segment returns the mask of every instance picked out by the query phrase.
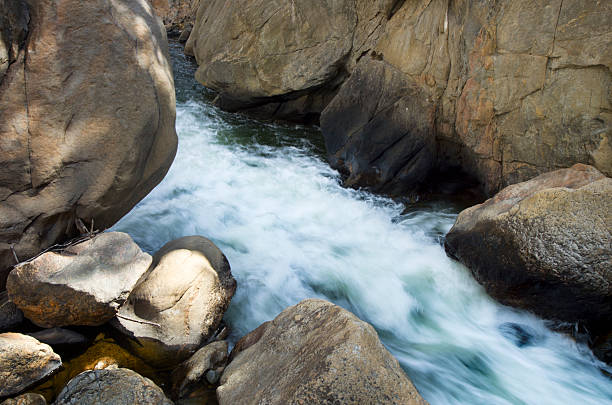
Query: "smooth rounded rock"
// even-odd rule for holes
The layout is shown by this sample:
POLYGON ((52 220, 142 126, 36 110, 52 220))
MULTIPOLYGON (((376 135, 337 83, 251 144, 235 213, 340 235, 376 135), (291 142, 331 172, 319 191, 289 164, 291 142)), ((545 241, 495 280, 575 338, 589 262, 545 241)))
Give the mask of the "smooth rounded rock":
POLYGON ((85 404, 96 405, 171 405, 172 403, 164 394, 162 390, 150 380, 129 369, 117 368, 111 369, 85 371, 71 380, 61 392, 54 404, 59 405, 85 404))
POLYGON ((78 217, 89 227, 106 230, 127 213, 163 179, 175 156, 177 144, 175 128, 175 93, 164 28, 145 0, 42 0, 38 1, 0 0, 0 10, 8 9, 21 15, 9 19, 7 30, 16 33, 9 52, 11 62, 0 82, 0 213, 0 291, 4 287, 9 268, 17 262, 29 259, 51 245, 68 240, 80 234, 75 223, 78 217))
POLYGON ((245 340, 250 344, 236 344, 240 351, 232 353, 233 359, 223 373, 217 393, 220 404, 336 404, 376 404, 421 405, 426 404, 394 358, 381 343, 373 327, 342 308, 323 300, 309 299, 286 309, 272 321, 257 329, 255 339, 247 335, 240 341, 245 340))
POLYGON ((206 342, 216 331, 236 289, 236 282, 232 276, 228 261, 221 251, 208 239, 198 236, 189 236, 169 242, 155 254, 150 268, 141 278, 114 320, 112 324, 128 337, 127 341, 131 350, 136 354, 152 364, 162 367, 173 366, 185 360, 206 342))
POLYGON ((27 318, 41 327, 51 327, 73 325, 85 325, 94 326, 103 324, 114 317, 119 307, 126 299, 140 277, 148 268, 152 260, 151 256, 141 251, 128 234, 117 232, 101 233, 93 238, 69 247, 61 252, 47 252, 30 262, 23 263, 12 270, 7 281, 7 288, 11 299, 24 313, 27 318))
POLYGON ((46 344, 41 343, 32 337, 16 333, 4 333, 0 335, 0 383, 0 398, 19 393, 31 386, 44 379, 60 368, 62 364, 60 357, 46 344))

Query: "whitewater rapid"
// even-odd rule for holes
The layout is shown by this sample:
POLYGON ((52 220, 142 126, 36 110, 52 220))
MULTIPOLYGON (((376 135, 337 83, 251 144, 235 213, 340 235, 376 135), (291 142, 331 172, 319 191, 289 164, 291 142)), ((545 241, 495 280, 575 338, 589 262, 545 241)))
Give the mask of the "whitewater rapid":
POLYGON ((187 235, 203 235, 213 240, 227 256, 239 286, 225 319, 231 327, 233 341, 306 297, 320 297, 339 304, 375 326, 384 344, 399 361, 426 400, 433 404, 612 404, 612 381, 602 374, 603 364, 597 361, 585 346, 548 329, 545 322, 528 313, 501 306, 489 298, 464 267, 448 258, 440 242, 453 223, 458 210, 450 203, 429 204, 405 211, 404 205, 368 193, 342 188, 338 174, 322 159, 320 135, 313 129, 265 124, 219 111, 209 103, 209 97, 192 79, 193 67, 174 44, 173 50, 177 92, 177 130, 180 139, 178 154, 165 180, 113 229, 128 232, 143 249, 153 252, 170 240, 187 235))

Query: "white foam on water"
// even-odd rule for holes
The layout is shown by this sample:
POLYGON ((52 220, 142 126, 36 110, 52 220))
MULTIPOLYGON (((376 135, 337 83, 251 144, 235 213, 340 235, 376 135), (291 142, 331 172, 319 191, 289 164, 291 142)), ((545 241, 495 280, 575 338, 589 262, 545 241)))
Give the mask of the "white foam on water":
POLYGON ((201 102, 190 101, 178 105, 177 128, 180 139, 179 150, 172 168, 162 183, 114 228, 131 234, 140 245, 152 252, 168 241, 186 235, 203 235, 213 240, 227 256, 239 287, 226 316, 236 338, 271 319, 285 308, 309 297, 326 298, 344 307, 375 326, 382 340, 399 361, 425 398, 432 404, 612 404, 612 383, 598 369, 604 365, 595 360, 586 347, 561 334, 551 332, 543 321, 527 313, 501 306, 488 297, 463 266, 449 259, 432 233, 450 230, 456 214, 447 210, 419 212, 401 216, 403 207, 389 200, 363 192, 342 188, 337 173, 305 147, 242 146, 230 143, 218 133, 231 133, 233 127, 211 107, 201 102))

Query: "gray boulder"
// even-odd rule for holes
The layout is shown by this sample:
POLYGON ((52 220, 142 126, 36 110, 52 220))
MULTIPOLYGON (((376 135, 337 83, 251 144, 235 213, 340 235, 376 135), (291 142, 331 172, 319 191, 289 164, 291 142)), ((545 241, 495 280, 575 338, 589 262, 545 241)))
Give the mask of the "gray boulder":
POLYGON ((171 405, 172 403, 164 394, 162 390, 150 380, 129 369, 115 368, 114 369, 94 370, 86 371, 73 378, 60 393, 54 404, 59 405, 87 404, 92 405, 171 405))
POLYGON ((336 404, 376 404, 421 405, 426 404, 392 355, 384 348, 372 326, 360 320, 348 311, 326 301, 310 299, 286 309, 272 321, 259 328, 241 340, 247 340, 248 344, 238 343, 232 354, 233 359, 223 373, 217 393, 220 404, 336 404))
POLYGON ((4 333, 0 335, 0 382, 0 398, 20 393, 27 388, 44 379, 59 369, 62 364, 60 357, 47 345, 41 343, 32 337, 16 333, 4 333))
POLYGON ((116 232, 101 233, 93 238, 69 247, 60 253, 48 252, 31 261, 16 266, 11 272, 7 281, 7 288, 10 298, 24 313, 26 317, 39 326, 48 327, 75 325, 102 325, 114 317, 119 307, 126 299, 140 277, 148 268, 151 262, 151 256, 141 251, 128 234, 116 232))
POLYGON ((175 365, 186 359, 211 338, 217 329, 236 289, 236 282, 232 276, 228 261, 221 251, 208 239, 198 236, 190 236, 171 241, 160 249, 154 256, 149 270, 143 275, 112 323, 116 328, 127 336, 130 349, 136 354, 150 363, 159 367, 175 365))

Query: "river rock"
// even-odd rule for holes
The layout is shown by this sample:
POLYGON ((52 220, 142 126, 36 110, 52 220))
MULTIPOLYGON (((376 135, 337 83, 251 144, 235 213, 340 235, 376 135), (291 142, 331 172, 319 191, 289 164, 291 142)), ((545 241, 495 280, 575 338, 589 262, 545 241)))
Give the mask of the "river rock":
POLYGON ((36 383, 47 377, 60 368, 62 363, 60 357, 47 345, 41 343, 32 337, 16 333, 4 333, 0 335, 0 382, 0 398, 19 393, 36 383))
POLYGON ((71 380, 61 392, 54 404, 58 405, 79 404, 104 405, 108 404, 119 405, 171 405, 172 403, 164 394, 162 390, 150 380, 129 369, 117 368, 111 369, 85 371, 71 380))
POLYGON ((430 171, 458 173, 474 178, 488 196, 508 185, 529 179, 539 174, 578 163, 590 164, 610 177, 612 173, 612 30, 612 2, 597 0, 500 0, 493 2, 433 0, 395 1, 315 1, 301 4, 291 1, 237 1, 230 8, 224 0, 201 2, 186 52, 195 54, 199 66, 196 77, 202 84, 219 92, 218 103, 224 109, 257 113, 269 118, 317 121, 319 117, 332 165, 347 176, 347 185, 400 195, 422 183, 430 171))
POLYGON ((331 403, 354 404, 426 404, 402 370, 397 361, 382 345, 373 327, 342 308, 323 300, 309 299, 285 310, 259 332, 259 339, 243 338, 250 341, 250 345, 239 344, 242 351, 233 354, 233 359, 224 371, 217 393, 220 404, 300 404, 331 403))
POLYGON ((9 300, 7 291, 2 291, 0 294, 0 332, 8 331, 21 323, 24 319, 23 313, 13 302, 9 300))
POLYGON ((1 405, 47 405, 47 401, 42 395, 34 393, 27 393, 18 396, 14 398, 8 399, 0 404, 1 405))
POLYGON ((490 294, 505 304, 528 309, 546 318, 570 322, 583 322, 596 334, 608 328, 612 315, 612 180, 589 166, 578 164, 568 169, 563 169, 541 175, 529 181, 509 186, 484 203, 467 209, 460 213, 455 224, 446 237, 445 247, 449 255, 464 263, 490 294))
POLYGON ((160 367, 175 365, 186 359, 214 335, 236 289, 236 282, 232 276, 229 263, 221 251, 208 239, 198 236, 189 236, 172 241, 163 246, 154 256, 149 270, 143 275, 114 320, 112 324, 129 338, 130 348, 138 355, 150 363, 160 367))
POLYGON ((61 328, 49 328, 51 329, 46 329, 36 332, 28 333, 28 335, 43 343, 53 346, 81 346, 89 343, 90 339, 77 332, 61 328))
POLYGON ((103 324, 114 317, 119 307, 126 299, 140 277, 148 268, 152 260, 151 256, 143 252, 139 248, 127 234, 118 232, 101 233, 91 239, 71 246, 60 252, 47 252, 32 261, 18 265, 11 271, 7 283, 7 288, 11 299, 33 323, 43 327, 50 327, 72 325, 85 325, 94 326, 103 324))
POLYGON ((205 85, 220 92, 217 102, 221 107, 231 110, 248 110, 262 116, 302 121, 317 120, 320 112, 329 101, 346 74, 345 65, 353 63, 362 50, 378 36, 381 22, 395 2, 391 0, 315 0, 308 2, 253 0, 235 0, 230 8, 225 0, 201 1, 193 29, 185 48, 186 53, 195 55, 199 66, 195 78, 205 85))
POLYGON ((44 0, 38 1, 0 0, 0 9, 8 9, 20 15, 8 19, 10 26, 1 28, 6 49, 6 30, 17 34, 11 36, 8 68, 0 80, 0 259, 0 291, 4 288, 9 267, 20 261, 30 258, 57 242, 67 240, 79 234, 74 222, 79 217, 89 228, 93 222, 97 229, 109 228, 161 181, 174 158, 177 144, 175 129, 175 95, 165 31, 144 0, 120 0, 109 2, 105 0, 44 0))
POLYGON ((220 376, 223 371, 228 359, 228 343, 225 341, 217 341, 207 345, 200 349, 190 358, 178 366, 172 373, 172 391, 175 399, 188 397, 189 393, 197 389, 199 385, 213 384, 217 383, 220 376))

